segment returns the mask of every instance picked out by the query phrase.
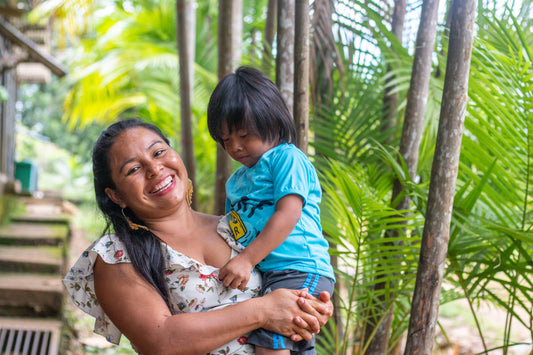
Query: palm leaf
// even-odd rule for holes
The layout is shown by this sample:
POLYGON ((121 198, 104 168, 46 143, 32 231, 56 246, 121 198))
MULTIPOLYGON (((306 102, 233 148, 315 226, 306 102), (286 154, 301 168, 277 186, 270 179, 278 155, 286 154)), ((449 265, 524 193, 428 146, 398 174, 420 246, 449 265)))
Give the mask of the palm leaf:
MULTIPOLYGON (((361 165, 350 166, 343 164, 330 162, 329 167, 321 174, 324 189, 323 216, 323 227, 330 240, 337 247, 330 252, 337 255, 339 267, 336 271, 339 281, 347 286, 345 295, 341 295, 341 307, 346 320, 345 324, 335 326, 344 328, 342 334, 352 334, 338 344, 336 353, 345 353, 347 345, 361 340, 357 337, 353 338, 353 334, 361 334, 361 328, 372 319, 380 319, 383 315, 376 315, 375 303, 384 295, 388 305, 405 304, 410 293, 404 291, 413 289, 418 252, 418 238, 404 236, 402 232, 406 222, 414 224, 418 223, 415 217, 404 217, 396 210, 389 207, 389 203, 381 188, 384 184, 383 180, 391 181, 391 177, 378 174, 368 173, 361 165), (398 230, 400 236, 394 239, 385 237, 384 232, 388 229, 398 230), (388 287, 377 290, 372 286, 382 282, 388 287), (398 283, 398 275, 403 275, 402 280, 398 283), (394 273, 390 272, 391 268, 395 269, 394 273), (354 330, 359 329, 359 333, 354 330)), ((403 322, 397 326, 404 330, 407 326, 407 318, 403 316, 403 322)))
POLYGON ((488 300, 507 311, 508 318, 505 328, 504 348, 511 343, 510 334, 513 319, 530 328, 532 320, 532 269, 533 234, 531 230, 532 199, 531 195, 532 171, 533 116, 530 108, 533 95, 531 83, 531 34, 524 31, 509 12, 509 18, 501 20, 482 17, 483 29, 474 45, 469 93, 471 104, 468 108, 458 181, 459 192, 456 196, 449 251, 450 266, 446 282, 455 286, 467 297, 474 315, 476 299, 488 300))

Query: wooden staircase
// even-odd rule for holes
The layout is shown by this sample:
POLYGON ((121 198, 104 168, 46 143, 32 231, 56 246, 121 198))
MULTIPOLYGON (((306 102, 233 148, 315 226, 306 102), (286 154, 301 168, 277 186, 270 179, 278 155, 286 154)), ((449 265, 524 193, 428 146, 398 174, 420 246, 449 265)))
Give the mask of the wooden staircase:
POLYGON ((35 353, 53 355, 58 354, 64 293, 62 278, 65 273, 66 251, 70 234, 70 218, 60 207, 63 201, 25 198, 26 214, 10 218, 9 223, 0 227, 0 354, 30 354, 35 353))

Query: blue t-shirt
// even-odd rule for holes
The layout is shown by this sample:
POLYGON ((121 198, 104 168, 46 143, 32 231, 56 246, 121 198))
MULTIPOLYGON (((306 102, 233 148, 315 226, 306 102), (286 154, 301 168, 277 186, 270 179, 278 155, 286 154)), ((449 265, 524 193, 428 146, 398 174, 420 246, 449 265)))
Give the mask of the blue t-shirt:
POLYGON ((328 277, 335 280, 328 251, 329 246, 322 233, 319 205, 321 201, 321 187, 315 170, 305 154, 292 144, 283 143, 264 153, 257 163, 251 167, 242 166, 231 175, 226 184, 226 212, 232 214, 231 228, 236 239, 245 246, 251 243, 262 230, 275 211, 278 200, 289 194, 296 194, 302 197, 303 205, 301 217, 293 231, 280 246, 273 251, 263 260, 257 266, 262 272, 288 269, 317 274, 328 277))

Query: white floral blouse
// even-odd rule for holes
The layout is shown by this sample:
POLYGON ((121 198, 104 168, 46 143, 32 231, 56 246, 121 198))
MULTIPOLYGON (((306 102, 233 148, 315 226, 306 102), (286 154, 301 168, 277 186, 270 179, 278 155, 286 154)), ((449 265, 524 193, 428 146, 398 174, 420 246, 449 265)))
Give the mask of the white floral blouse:
MULTIPOLYGON (((261 274, 254 269, 245 291, 224 287, 218 279, 218 268, 202 264, 162 243, 161 247, 166 260, 165 270, 166 278, 170 292, 170 300, 173 314, 195 312, 202 312, 222 308, 260 295, 261 287, 261 274)), ((106 235, 96 241, 86 249, 64 278, 63 282, 75 305, 85 312, 96 318, 94 332, 104 336, 111 343, 118 344, 122 333, 116 328, 100 306, 96 297, 94 287, 93 270, 94 263, 98 254, 107 264, 130 263, 125 247, 116 235, 106 235)), ((253 345, 246 344, 248 333, 207 354, 255 354, 255 350, 253 345)), ((232 249, 232 258, 244 248, 233 239, 226 218, 222 218, 217 229, 218 233, 225 239, 232 249)))

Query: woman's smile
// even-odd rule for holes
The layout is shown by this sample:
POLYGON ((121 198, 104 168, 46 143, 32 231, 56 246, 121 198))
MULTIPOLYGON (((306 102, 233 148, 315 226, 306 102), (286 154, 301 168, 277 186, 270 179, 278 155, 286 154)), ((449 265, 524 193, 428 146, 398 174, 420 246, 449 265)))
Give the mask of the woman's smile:
POLYGON ((132 128, 121 133, 116 139, 111 149, 110 164, 115 185, 114 202, 120 205, 129 207, 138 218, 153 218, 172 214, 174 209, 182 205, 173 202, 177 200, 185 202, 187 179, 187 172, 178 154, 156 134, 146 128, 132 128))
POLYGON ((156 185, 149 193, 152 194, 164 194, 168 192, 176 186, 175 182, 172 176, 169 175, 156 185))

